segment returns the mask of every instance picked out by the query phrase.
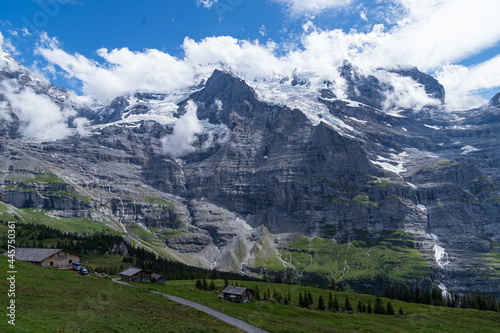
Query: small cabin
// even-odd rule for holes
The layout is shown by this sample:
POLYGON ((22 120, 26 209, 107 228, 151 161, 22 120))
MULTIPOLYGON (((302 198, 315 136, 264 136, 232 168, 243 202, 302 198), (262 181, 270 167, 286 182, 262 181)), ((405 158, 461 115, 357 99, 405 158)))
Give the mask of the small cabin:
POLYGON ((152 276, 151 277, 155 279, 155 283, 158 284, 165 285, 167 280, 167 278, 165 276, 154 273, 150 275, 152 276))
POLYGON ((238 303, 245 303, 251 300, 252 298, 252 294, 250 290, 246 288, 242 287, 228 286, 223 290, 223 298, 228 301, 238 303))
POLYGON ((122 281, 130 282, 149 283, 151 282, 151 278, 152 274, 150 271, 142 269, 136 268, 130 268, 126 270, 119 273, 122 281))
MULTIPOLYGON (((59 268, 71 268, 73 263, 79 263, 81 259, 79 255, 63 249, 56 249, 34 248, 15 248, 15 259, 20 261, 24 261, 32 263, 38 266, 49 266, 59 268)), ((4 253, 3 256, 8 256, 8 253, 4 253)))

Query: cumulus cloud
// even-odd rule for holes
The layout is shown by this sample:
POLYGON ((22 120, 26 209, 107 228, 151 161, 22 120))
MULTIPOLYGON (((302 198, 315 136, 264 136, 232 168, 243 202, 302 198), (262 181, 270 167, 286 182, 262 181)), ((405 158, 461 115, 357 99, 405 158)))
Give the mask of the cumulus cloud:
POLYGON ((84 93, 93 96, 98 99, 109 99, 127 92, 141 90, 155 92, 164 92, 184 88, 194 83, 194 75, 193 68, 187 63, 160 51, 149 49, 142 52, 133 52, 127 48, 117 49, 110 51, 104 48, 97 51, 98 55, 104 59, 106 65, 102 65, 79 54, 69 54, 61 49, 57 40, 44 35, 42 39, 42 44, 36 51, 49 61, 64 70, 69 76, 81 80, 84 93))
POLYGON ((466 109, 479 106, 487 102, 476 94, 479 92, 497 87, 500 87, 500 56, 495 57, 478 65, 468 67, 450 64, 443 66, 436 74, 436 78, 447 88, 447 102, 449 107, 455 109, 466 109))
POLYGON ((5 95, 9 101, 14 112, 20 120, 20 134, 27 138, 33 138, 47 140, 56 140, 72 134, 72 130, 68 127, 67 123, 69 118, 76 115, 75 110, 63 108, 62 109, 45 95, 36 94, 30 87, 23 90, 17 90, 11 85, 4 83, 3 86, 5 95))
POLYGON ((186 57, 185 61, 199 68, 198 70, 208 69, 210 73, 213 69, 213 65, 218 65, 223 64, 227 69, 248 79, 253 80, 257 78, 265 78, 283 74, 287 64, 273 54, 277 45, 271 42, 263 45, 258 42, 243 41, 227 36, 221 37, 210 37, 197 42, 189 38, 184 39, 183 47, 186 57))
POLYGON ((376 71, 375 75, 378 79, 389 84, 393 89, 387 92, 386 93, 386 99, 383 104, 384 109, 388 110, 405 108, 410 109, 419 109, 426 105, 439 106, 441 102, 439 100, 429 97, 426 92, 424 87, 408 77, 400 76, 394 73, 383 71, 376 71))
POLYGON ((310 15, 313 14, 317 14, 325 10, 337 8, 346 6, 350 4, 353 0, 310 0, 306 1, 300 0, 273 0, 273 1, 281 4, 294 15, 302 15, 306 14, 310 15))
POLYGON ((191 100, 189 100, 185 108, 187 112, 177 120, 172 134, 163 139, 163 152, 168 155, 175 157, 181 157, 190 153, 197 149, 192 145, 196 140, 196 135, 201 133, 204 129, 197 116, 197 105, 191 100))
POLYGON ((197 5, 199 6, 203 6, 203 7, 208 9, 212 7, 214 4, 218 2, 218 0, 197 0, 197 5))
POLYGON ((86 136, 90 134, 91 133, 88 128, 88 126, 92 123, 86 118, 80 117, 73 119, 73 123, 76 128, 77 133, 82 136, 86 136))
MULTIPOLYGON (((363 75, 371 75, 380 67, 391 68, 398 65, 411 65, 436 76, 445 85, 449 98, 449 107, 479 103, 477 99, 471 98, 477 90, 498 86, 498 60, 493 59, 477 66, 468 68, 455 67, 457 63, 490 47, 500 40, 500 22, 497 18, 500 7, 500 2, 493 0, 484 0, 474 3, 468 0, 390 0, 377 3, 378 10, 388 9, 388 25, 378 24, 365 31, 321 30, 311 22, 305 23, 299 46, 281 45, 271 42, 262 44, 257 41, 239 40, 230 36, 210 37, 197 41, 187 37, 183 42, 184 58, 177 58, 157 50, 132 51, 126 48, 110 50, 104 49, 96 51, 102 60, 97 62, 78 54, 70 54, 64 51, 56 40, 45 36, 37 51, 52 65, 59 66, 69 77, 81 80, 85 94, 101 99, 110 99, 127 92, 140 90, 156 92, 169 92, 197 84, 200 76, 207 76, 216 68, 224 68, 248 80, 290 77, 297 73, 316 73, 308 78, 314 82, 333 81, 335 93, 340 97, 345 88, 344 81, 338 73, 338 68, 346 59, 359 68, 363 75), (458 77, 468 79, 461 81, 454 81, 458 77)), ((323 10, 347 6, 352 2, 345 0, 315 0, 311 1, 275 0, 281 3, 294 12, 313 13, 323 10)), ((397 101, 407 105, 415 105, 419 102, 429 102, 419 87, 411 84, 397 95, 389 96, 388 105, 397 101), (409 98, 403 100, 404 94, 412 94, 409 98)), ((212 6, 214 1, 207 0, 198 2, 204 6, 212 6)), ((392 83, 399 86, 405 80, 392 83)), ((395 81, 390 77, 384 77, 390 82, 395 81)))

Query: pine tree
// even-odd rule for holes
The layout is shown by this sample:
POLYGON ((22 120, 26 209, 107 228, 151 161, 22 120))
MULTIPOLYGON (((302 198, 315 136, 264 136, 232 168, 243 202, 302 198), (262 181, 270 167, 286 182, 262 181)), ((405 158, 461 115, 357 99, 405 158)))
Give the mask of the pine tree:
POLYGON ((309 305, 313 305, 314 303, 313 304, 313 300, 312 296, 310 292, 308 292, 308 303, 309 305))
POLYGON ((302 298, 302 294, 300 291, 299 296, 299 307, 305 308, 303 307, 305 307, 304 305, 303 296, 302 298))
POLYGON ((376 298, 374 310, 375 315, 376 314, 383 314, 385 313, 385 309, 384 309, 382 301, 378 295, 376 298))
POLYGON ((254 293, 255 293, 254 297, 259 301, 261 300, 260 293, 258 286, 256 284, 255 289, 254 293))
POLYGON ((333 309, 337 312, 339 311, 340 307, 337 297, 337 295, 335 295, 333 305, 333 309))
POLYGON ((359 300, 357 306, 357 311, 359 312, 363 312, 363 305, 361 301, 362 300, 359 300))
POLYGON ((309 299, 307 295, 307 292, 304 293, 303 302, 303 306, 304 308, 308 308, 311 304, 309 303, 309 299))
POLYGON ((209 290, 212 291, 214 291, 216 288, 214 281, 215 280, 211 280, 211 282, 209 286, 209 290))
POLYGON ((208 290, 208 286, 206 278, 203 278, 202 285, 202 290, 208 290))
POLYGON ((369 301, 367 308, 367 313, 371 314, 372 313, 372 309, 371 304, 369 301))
POLYGON ((392 305, 391 302, 388 302, 387 304, 386 311, 387 315, 393 316, 394 314, 395 316, 395 313, 392 305))
POLYGON ((199 278, 196 282, 195 287, 198 289, 202 289, 202 283, 200 279, 199 278))
POLYGON ((336 284, 334 279, 332 279, 330 289, 334 291, 336 291, 336 284))
POLYGON ((418 303, 422 303, 420 292, 420 290, 417 282, 415 289, 415 302, 418 303))
POLYGON ((318 306, 317 309, 323 311, 325 310, 325 306, 324 301, 322 296, 320 294, 318 302, 318 306))
POLYGON ((399 315, 402 316, 403 316, 404 312, 403 314, 403 309, 400 307, 399 311, 399 315))
POLYGON ((344 306, 346 311, 352 311, 353 309, 350 303, 348 296, 346 294, 345 300, 345 304, 344 306))
POLYGON ((224 280, 224 290, 229 284, 229 282, 227 276, 226 276, 224 280))
POLYGON ((334 310, 334 306, 332 294, 330 291, 329 295, 328 306, 328 310, 330 311, 334 310))
POLYGON ((428 305, 432 304, 432 296, 430 291, 429 288, 426 288, 423 293, 423 303, 428 305))

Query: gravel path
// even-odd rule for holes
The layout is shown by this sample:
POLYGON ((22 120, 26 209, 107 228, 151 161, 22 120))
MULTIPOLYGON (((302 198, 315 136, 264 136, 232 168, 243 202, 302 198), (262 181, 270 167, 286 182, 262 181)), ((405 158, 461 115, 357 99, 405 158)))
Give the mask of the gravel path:
MULTIPOLYGON (((155 291, 152 291, 153 293, 162 295, 170 300, 193 308, 206 313, 222 321, 243 331, 249 333, 269 333, 264 330, 249 324, 241 320, 225 314, 208 307, 192 301, 178 297, 155 291)), ((135 287, 137 287, 128 283, 120 281, 119 277, 111 280, 116 283, 135 287)))

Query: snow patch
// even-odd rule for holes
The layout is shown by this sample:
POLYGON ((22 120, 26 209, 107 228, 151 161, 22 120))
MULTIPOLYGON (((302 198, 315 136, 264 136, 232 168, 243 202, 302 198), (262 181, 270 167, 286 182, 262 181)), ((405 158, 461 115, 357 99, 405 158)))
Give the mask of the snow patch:
POLYGON ((421 211, 426 212, 427 210, 426 206, 421 204, 419 204, 418 206, 417 204, 417 209, 418 207, 421 211))
POLYGON ((358 118, 352 117, 347 117, 350 119, 354 121, 362 124, 366 124, 367 122, 367 121, 356 119, 358 118))
POLYGON ((479 151, 480 150, 472 146, 467 145, 469 146, 463 146, 465 147, 461 148, 462 152, 461 155, 466 155, 470 153, 479 151))
POLYGON ((361 133, 356 130, 351 126, 346 124, 340 119, 331 114, 325 104, 321 103, 319 89, 323 87, 318 84, 297 85, 293 86, 288 82, 281 82, 274 80, 272 81, 259 81, 247 82, 255 91, 260 100, 274 106, 282 107, 287 106, 292 109, 297 109, 304 113, 315 126, 322 122, 326 123, 336 130, 340 134, 347 137, 352 137, 352 135, 360 135, 361 133))
POLYGON ((430 125, 424 124, 425 127, 436 130, 440 130, 441 128, 439 127, 430 125))
POLYGON ((411 183, 407 182, 408 185, 414 189, 417 189, 417 186, 411 183))
POLYGON ((391 111, 387 111, 386 114, 393 117, 398 118, 406 118, 400 114, 405 110, 389 110, 391 111))
POLYGON ((386 158, 381 156, 377 156, 377 161, 370 160, 373 164, 377 165, 384 169, 384 170, 392 172, 401 175, 399 174, 408 171, 404 166, 406 162, 405 157, 409 156, 407 152, 403 152, 399 154, 390 153, 390 158, 386 158))

